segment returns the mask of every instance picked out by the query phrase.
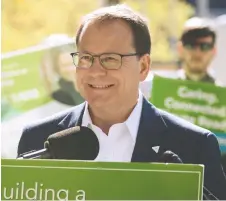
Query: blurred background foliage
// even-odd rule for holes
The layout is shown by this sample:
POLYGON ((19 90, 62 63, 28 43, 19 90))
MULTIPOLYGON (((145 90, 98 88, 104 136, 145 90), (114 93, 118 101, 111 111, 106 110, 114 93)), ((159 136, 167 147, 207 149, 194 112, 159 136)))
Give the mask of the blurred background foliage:
MULTIPOLYGON (((52 34, 67 34, 72 37, 74 37, 81 18, 85 14, 94 10, 103 5, 103 0, 2 0, 2 51, 3 53, 17 50, 36 45, 52 34)), ((152 50, 152 57, 154 61, 160 61, 162 62, 175 60, 176 56, 176 43, 182 28, 183 24, 194 12, 192 7, 183 1, 175 0, 121 0, 121 3, 125 3, 143 14, 149 20, 149 24, 152 36, 153 47, 152 50)))

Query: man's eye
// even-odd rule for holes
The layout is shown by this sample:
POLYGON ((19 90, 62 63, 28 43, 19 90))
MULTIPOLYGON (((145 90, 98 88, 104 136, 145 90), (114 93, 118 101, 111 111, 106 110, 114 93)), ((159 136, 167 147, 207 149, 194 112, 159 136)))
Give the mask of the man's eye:
POLYGON ((80 57, 80 60, 84 60, 89 61, 91 60, 91 57, 89 56, 84 56, 80 57))
POLYGON ((115 61, 118 60, 113 57, 107 57, 103 59, 105 62, 111 61, 115 61))

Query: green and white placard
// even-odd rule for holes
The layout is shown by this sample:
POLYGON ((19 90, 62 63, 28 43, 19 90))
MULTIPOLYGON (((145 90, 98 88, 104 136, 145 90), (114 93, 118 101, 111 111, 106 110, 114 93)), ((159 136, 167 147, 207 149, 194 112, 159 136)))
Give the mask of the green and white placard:
POLYGON ((215 133, 219 141, 220 146, 222 153, 226 152, 226 87, 219 87, 212 84, 200 82, 196 82, 187 80, 182 80, 167 78, 162 77, 155 75, 153 79, 151 95, 150 101, 157 107, 167 111, 183 118, 197 125, 207 129, 215 133))
POLYGON ((2 172, 1 199, 4 200, 202 200, 203 173, 204 169, 203 165, 177 164, 141 163, 129 163, 74 161, 56 160, 28 160, 2 159, 2 172))

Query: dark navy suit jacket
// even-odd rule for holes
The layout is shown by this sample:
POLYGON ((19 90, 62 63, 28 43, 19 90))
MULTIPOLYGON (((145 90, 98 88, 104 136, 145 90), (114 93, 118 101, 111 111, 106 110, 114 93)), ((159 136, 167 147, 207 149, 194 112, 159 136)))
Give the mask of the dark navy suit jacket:
MULTIPOLYGON (((132 162, 157 162, 160 156, 164 151, 169 150, 179 155, 184 163, 197 164, 205 164, 205 169, 204 184, 217 198, 226 200, 226 180, 220 162, 220 152, 218 142, 214 134, 207 130, 194 125, 173 115, 159 109, 158 109, 150 103, 144 98, 141 117, 135 146, 132 157, 132 162), (151 148, 154 146, 160 146, 158 154, 151 148)), ((68 110, 47 118, 41 121, 28 126, 24 130, 21 137, 18 148, 18 155, 33 150, 39 150, 43 148, 45 142, 49 135, 68 128, 81 125, 85 105, 84 103, 68 110)))

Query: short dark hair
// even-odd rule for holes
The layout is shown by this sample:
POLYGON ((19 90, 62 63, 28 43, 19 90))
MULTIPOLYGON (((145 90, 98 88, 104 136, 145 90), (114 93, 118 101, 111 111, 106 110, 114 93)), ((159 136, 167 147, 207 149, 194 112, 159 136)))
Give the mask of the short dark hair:
POLYGON ((118 4, 120 5, 117 5, 106 7, 101 8, 85 16, 80 26, 76 35, 76 44, 78 47, 80 37, 83 30, 84 26, 90 23, 100 22, 104 22, 114 20, 122 20, 128 24, 131 29, 133 35, 133 39, 134 45, 136 52, 142 55, 147 53, 150 54, 151 50, 151 38, 146 20, 139 14, 137 13, 127 6, 121 4, 122 5, 118 4))
POLYGON ((208 36, 212 37, 212 43, 215 44, 216 38, 216 34, 214 30, 209 27, 198 27, 196 28, 189 29, 185 31, 184 31, 181 37, 181 40, 183 44, 195 43, 195 41, 199 38, 208 37, 208 36))

